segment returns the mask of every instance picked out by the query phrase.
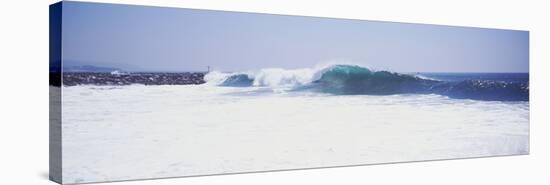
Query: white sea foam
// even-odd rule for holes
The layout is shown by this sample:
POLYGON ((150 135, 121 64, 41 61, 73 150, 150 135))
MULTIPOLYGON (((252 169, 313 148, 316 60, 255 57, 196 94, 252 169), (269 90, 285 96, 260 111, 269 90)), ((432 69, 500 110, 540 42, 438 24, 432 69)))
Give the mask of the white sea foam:
MULTIPOLYGON (((451 99, 439 95, 341 96, 309 93, 261 93, 266 87, 223 87, 208 85, 182 86, 149 86, 133 85, 116 88, 96 88, 88 86, 63 87, 63 179, 67 183, 105 181, 259 171, 410 161, 505 155, 527 154, 529 150, 528 136, 529 128, 529 102, 517 102, 480 101, 451 99)), ((296 71, 291 74, 263 78, 263 83, 274 85, 289 78, 300 84, 307 79, 295 75, 311 76, 310 71, 296 71)), ((223 75, 212 73, 208 76, 223 75)))
POLYGON ((235 74, 233 73, 225 73, 218 71, 211 71, 204 76, 204 80, 205 80, 207 85, 218 85, 220 84, 229 77, 229 76, 235 74))
POLYGON ((243 74, 248 76, 249 78, 253 80, 253 86, 280 87, 291 87, 305 85, 320 79, 323 73, 334 68, 337 65, 344 65, 357 66, 368 69, 374 71, 368 67, 354 64, 340 63, 342 64, 324 64, 309 68, 288 69, 278 68, 263 68, 258 70, 252 71, 225 73, 218 71, 213 71, 205 75, 205 79, 208 84, 218 85, 224 82, 228 78, 233 75, 243 74))
POLYGON ((125 75, 129 73, 118 71, 120 70, 116 70, 114 71, 113 71, 109 74, 114 75, 125 75))

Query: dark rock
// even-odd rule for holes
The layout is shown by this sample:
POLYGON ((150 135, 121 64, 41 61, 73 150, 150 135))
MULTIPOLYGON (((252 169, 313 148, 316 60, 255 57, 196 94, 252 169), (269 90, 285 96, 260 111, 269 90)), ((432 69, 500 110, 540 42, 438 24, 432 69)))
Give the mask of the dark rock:
POLYGON ((197 72, 193 73, 189 72, 177 73, 126 73, 120 74, 116 73, 96 72, 64 72, 62 76, 63 77, 62 81, 64 86, 87 85, 129 85, 133 84, 154 85, 180 85, 201 84, 205 83, 204 78, 205 73, 199 73, 197 72))

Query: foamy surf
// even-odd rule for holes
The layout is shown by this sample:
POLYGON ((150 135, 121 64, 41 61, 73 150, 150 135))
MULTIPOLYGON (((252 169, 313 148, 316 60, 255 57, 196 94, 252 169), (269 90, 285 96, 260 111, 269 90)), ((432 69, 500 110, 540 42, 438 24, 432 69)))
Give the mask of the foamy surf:
POLYGON ((189 176, 226 173, 229 168, 233 173, 282 169, 289 169, 443 159, 506 155, 529 154, 529 102, 486 101, 455 99, 433 94, 397 94, 385 96, 363 95, 334 95, 304 91, 280 93, 273 93, 270 87, 225 87, 214 85, 165 85, 159 86, 129 85, 125 86, 77 86, 63 87, 63 123, 64 181, 68 183, 83 182, 100 179, 108 181, 126 179, 130 176, 142 178, 154 173, 156 177, 189 176), (151 158, 152 152, 158 157, 151 158), (129 166, 134 168, 117 168, 129 166), (265 89, 265 93, 257 92, 265 89))

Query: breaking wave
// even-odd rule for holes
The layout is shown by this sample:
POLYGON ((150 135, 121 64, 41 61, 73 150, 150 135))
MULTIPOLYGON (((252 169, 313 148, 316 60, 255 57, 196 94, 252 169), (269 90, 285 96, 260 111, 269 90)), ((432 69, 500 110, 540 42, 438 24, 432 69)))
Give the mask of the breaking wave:
POLYGON ((528 83, 499 81, 497 80, 489 80, 471 79, 460 81, 445 81, 433 79, 418 75, 404 74, 387 71, 376 71, 363 66, 344 64, 329 65, 331 66, 288 70, 277 68, 273 68, 263 69, 256 71, 232 73, 210 72, 205 77, 206 83, 220 86, 243 87, 257 86, 256 87, 288 88, 296 90, 306 90, 341 95, 382 95, 405 94, 437 94, 447 96, 451 98, 483 100, 500 101, 529 101, 529 90, 528 83))

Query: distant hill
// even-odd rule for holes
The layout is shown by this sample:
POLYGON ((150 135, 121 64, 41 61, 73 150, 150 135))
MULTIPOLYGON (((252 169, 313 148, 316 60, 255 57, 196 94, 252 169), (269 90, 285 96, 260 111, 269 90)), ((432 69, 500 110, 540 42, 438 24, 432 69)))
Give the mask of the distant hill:
POLYGON ((109 72, 118 71, 122 71, 121 69, 117 68, 103 67, 88 65, 85 65, 81 66, 63 66, 63 72, 109 72))

